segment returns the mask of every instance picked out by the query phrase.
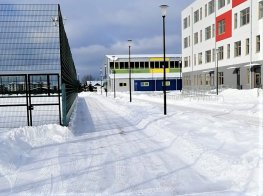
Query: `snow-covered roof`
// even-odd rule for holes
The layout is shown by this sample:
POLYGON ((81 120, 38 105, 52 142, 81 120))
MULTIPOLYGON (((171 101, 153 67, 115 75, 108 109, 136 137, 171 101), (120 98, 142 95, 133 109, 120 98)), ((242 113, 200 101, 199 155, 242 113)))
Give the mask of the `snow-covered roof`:
MULTIPOLYGON (((100 86, 101 82, 102 81, 87 81, 86 84, 89 85, 91 83, 92 86, 94 86, 98 83, 100 86)), ((103 84, 103 83, 102 82, 102 84, 103 84)))
MULTIPOLYGON (((134 54, 130 55, 130 58, 153 58, 155 57, 160 58, 164 56, 163 54, 134 54)), ((129 55, 106 55, 106 57, 112 60, 112 57, 115 56, 115 60, 118 60, 120 58, 129 58, 129 55)), ((165 56, 169 58, 181 58, 182 56, 182 54, 166 54, 165 56)))

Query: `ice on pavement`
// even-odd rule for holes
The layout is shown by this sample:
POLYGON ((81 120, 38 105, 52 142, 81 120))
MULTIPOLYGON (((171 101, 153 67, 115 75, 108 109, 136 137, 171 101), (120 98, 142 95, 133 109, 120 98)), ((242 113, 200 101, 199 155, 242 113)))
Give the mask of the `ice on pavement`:
MULTIPOLYGON (((57 125, 47 125, 36 127, 22 127, 15 129, 0 129, 0 195, 159 195, 198 195, 202 196, 231 195, 262 195, 263 177, 262 128, 262 90, 255 89, 249 90, 242 90, 230 89, 220 93, 224 101, 216 102, 180 100, 167 100, 167 116, 163 115, 163 100, 154 93, 133 93, 133 101, 129 103, 129 92, 122 93, 118 92, 115 100, 110 92, 107 98, 104 93, 80 93, 68 128, 57 125)), ((177 94, 180 92, 170 92, 170 94, 177 94)))

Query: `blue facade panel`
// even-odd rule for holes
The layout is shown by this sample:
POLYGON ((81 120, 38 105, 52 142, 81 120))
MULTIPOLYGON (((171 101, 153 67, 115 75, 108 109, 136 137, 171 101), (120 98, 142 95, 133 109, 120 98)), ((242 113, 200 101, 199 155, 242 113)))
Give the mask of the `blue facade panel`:
POLYGON ((151 80, 135 80, 134 83, 134 90, 137 91, 154 91, 155 87, 155 81, 151 80), (142 84, 144 84, 147 83, 148 85, 146 86, 142 84))
MULTIPOLYGON (((135 80, 134 85, 134 90, 137 91, 163 91, 163 86, 162 84, 163 80, 135 80), (147 83, 147 86, 143 85, 146 83, 147 83)), ((170 82, 170 85, 166 87, 167 92, 168 91, 173 90, 181 90, 182 88, 182 80, 180 79, 170 79, 165 81, 170 82)))

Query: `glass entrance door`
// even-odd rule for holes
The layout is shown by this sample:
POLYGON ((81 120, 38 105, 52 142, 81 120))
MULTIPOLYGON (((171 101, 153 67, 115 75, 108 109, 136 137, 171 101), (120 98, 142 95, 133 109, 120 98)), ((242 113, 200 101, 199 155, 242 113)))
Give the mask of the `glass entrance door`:
POLYGON ((261 73, 255 73, 255 77, 253 78, 255 78, 254 85, 255 88, 259 88, 261 83, 260 79, 261 81, 260 74, 261 73))

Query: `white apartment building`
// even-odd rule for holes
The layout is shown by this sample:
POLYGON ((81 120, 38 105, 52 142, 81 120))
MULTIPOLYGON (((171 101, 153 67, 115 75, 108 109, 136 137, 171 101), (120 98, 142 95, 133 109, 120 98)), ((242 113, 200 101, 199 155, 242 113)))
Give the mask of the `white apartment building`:
POLYGON ((197 0, 183 10, 181 14, 182 20, 182 53, 183 87, 191 86, 194 87, 215 86, 216 83, 233 88, 244 89, 257 88, 262 87, 262 83, 263 45, 262 41, 263 33, 263 0, 197 0), (218 68, 218 76, 217 73, 217 66, 218 68))

